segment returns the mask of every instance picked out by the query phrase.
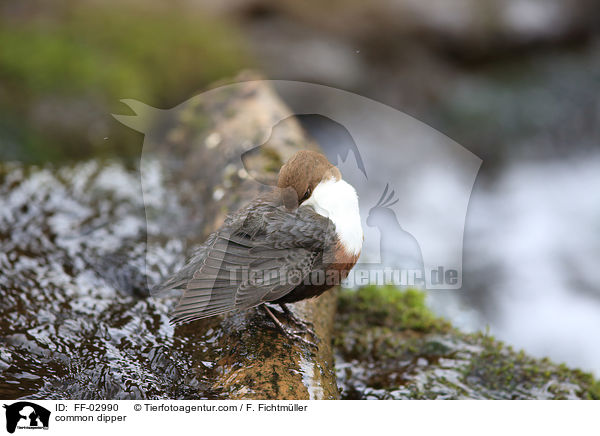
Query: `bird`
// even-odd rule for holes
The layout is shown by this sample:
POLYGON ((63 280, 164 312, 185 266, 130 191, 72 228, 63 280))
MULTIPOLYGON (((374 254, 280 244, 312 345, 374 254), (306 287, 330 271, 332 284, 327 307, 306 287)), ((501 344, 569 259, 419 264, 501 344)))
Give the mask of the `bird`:
POLYGON ((295 317, 286 304, 318 296, 343 281, 359 259, 364 238, 360 218, 358 197, 354 187, 342 179, 341 172, 321 153, 310 150, 302 150, 295 153, 280 169, 276 185, 268 192, 257 196, 246 205, 226 218, 222 226, 209 236, 193 253, 181 268, 153 290, 158 292, 179 289, 184 291, 171 316, 171 323, 181 324, 238 310, 261 306, 286 335, 297 338, 299 332, 287 330, 267 305, 279 305, 287 317, 298 326, 307 325, 295 317))

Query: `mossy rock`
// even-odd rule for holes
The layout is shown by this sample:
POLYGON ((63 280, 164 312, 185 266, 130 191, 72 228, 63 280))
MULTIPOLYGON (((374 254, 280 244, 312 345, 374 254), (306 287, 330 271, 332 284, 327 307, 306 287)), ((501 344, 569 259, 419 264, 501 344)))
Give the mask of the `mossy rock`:
POLYGON ((425 305, 425 293, 415 290, 401 290, 392 286, 369 286, 355 290, 345 290, 340 294, 339 307, 335 328, 336 367, 343 398, 350 399, 459 399, 463 398, 486 399, 600 399, 600 383, 590 374, 542 359, 532 358, 522 351, 516 351, 485 333, 467 334, 453 328, 449 322, 434 315, 425 305))

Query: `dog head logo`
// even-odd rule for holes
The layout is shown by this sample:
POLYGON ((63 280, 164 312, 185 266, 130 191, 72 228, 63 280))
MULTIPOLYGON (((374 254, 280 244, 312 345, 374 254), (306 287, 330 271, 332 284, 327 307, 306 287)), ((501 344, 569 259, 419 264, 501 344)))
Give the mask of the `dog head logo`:
POLYGON ((4 405, 6 417, 6 428, 9 433, 14 433, 16 429, 48 429, 49 425, 49 420, 51 412, 43 407, 31 402, 22 401, 8 405, 4 405))

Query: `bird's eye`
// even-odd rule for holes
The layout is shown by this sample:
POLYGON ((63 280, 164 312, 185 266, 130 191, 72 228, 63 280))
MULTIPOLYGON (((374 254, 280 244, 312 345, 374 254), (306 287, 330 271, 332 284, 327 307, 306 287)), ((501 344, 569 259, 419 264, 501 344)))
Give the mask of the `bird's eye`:
POLYGON ((302 198, 301 201, 305 201, 306 200, 310 197, 311 193, 312 192, 310 187, 309 187, 302 198))

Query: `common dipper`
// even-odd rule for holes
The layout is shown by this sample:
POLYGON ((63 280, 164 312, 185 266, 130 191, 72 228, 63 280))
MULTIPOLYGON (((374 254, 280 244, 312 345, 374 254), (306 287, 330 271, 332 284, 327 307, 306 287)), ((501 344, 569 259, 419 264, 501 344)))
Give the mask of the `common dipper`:
POLYGON ((208 237, 205 243, 192 255, 183 268, 166 280, 156 290, 183 289, 184 293, 172 315, 172 323, 184 323, 234 310, 241 310, 261 305, 286 334, 294 336, 297 332, 288 332, 264 303, 279 304, 287 316, 296 324, 304 324, 293 316, 285 304, 317 296, 341 282, 346 277, 360 255, 363 237, 356 190, 342 179, 339 169, 330 163, 325 156, 317 152, 304 150, 294 154, 280 170, 277 185, 271 192, 261 195, 226 219, 222 227, 208 237))

